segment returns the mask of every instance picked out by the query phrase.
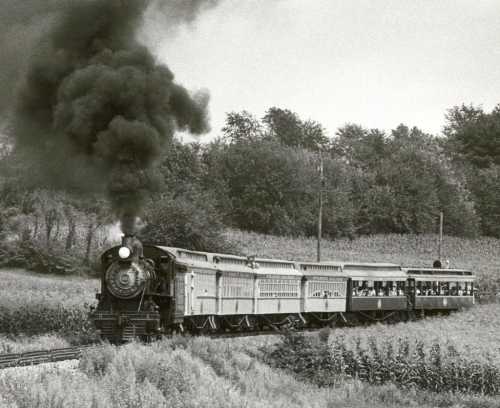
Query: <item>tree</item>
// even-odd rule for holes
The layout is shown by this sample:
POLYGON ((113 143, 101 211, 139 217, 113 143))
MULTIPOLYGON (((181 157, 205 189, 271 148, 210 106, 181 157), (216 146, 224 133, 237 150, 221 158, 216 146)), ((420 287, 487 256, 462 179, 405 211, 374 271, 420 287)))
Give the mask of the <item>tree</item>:
POLYGON ((328 143, 328 138, 325 136, 323 127, 317 122, 310 120, 303 122, 297 114, 287 109, 282 109, 275 107, 271 107, 266 113, 262 120, 267 127, 270 137, 275 139, 286 146, 295 147, 302 147, 309 150, 316 151, 324 149, 328 143))
POLYGON ((311 199, 310 193, 313 188, 315 177, 313 177, 315 165, 310 162, 315 158, 310 153, 282 145, 276 141, 269 140, 250 143, 239 143, 228 146, 219 152, 219 157, 223 164, 220 168, 220 177, 226 181, 226 190, 227 196, 221 197, 222 200, 229 200, 230 218, 235 225, 241 228, 262 232, 270 232, 296 234, 303 231, 304 223, 308 224, 308 203, 317 202, 311 199))
POLYGON ((475 210, 480 218, 481 232, 486 235, 500 237, 500 230, 497 226, 500 219, 500 203, 498 199, 500 178, 498 169, 500 165, 500 105, 497 105, 489 114, 479 107, 462 105, 454 107, 448 111, 446 118, 447 122, 444 132, 446 139, 444 146, 449 157, 455 165, 455 169, 459 169, 464 175, 464 182, 466 190, 471 192, 468 201, 472 202, 475 210))
POLYGON ((199 143, 195 143, 183 144, 177 141, 173 141, 165 148, 159 167, 159 172, 161 180, 161 186, 157 189, 160 191, 168 191, 178 195, 189 189, 191 185, 199 185, 202 181, 204 172, 202 159, 203 149, 199 143))
POLYGON ((223 236, 224 228, 221 216, 214 204, 215 200, 209 192, 204 192, 194 187, 176 196, 169 192, 158 194, 149 204, 146 210, 145 217, 146 226, 140 232, 140 238, 145 242, 161 245, 180 247, 196 250, 214 252, 223 252, 235 250, 223 236))
POLYGON ((465 159, 475 166, 481 168, 486 168, 493 164, 500 165, 500 105, 496 106, 491 113, 486 113, 479 107, 461 105, 463 106, 456 106, 447 112, 446 116, 447 124, 444 132, 448 140, 447 146, 450 151, 465 159))
POLYGON ((481 230, 483 234, 489 236, 500 237, 500 166, 496 165, 489 166, 491 167, 472 170, 469 174, 469 182, 470 188, 475 199, 476 207, 480 217, 481 230))
POLYGON ((256 117, 247 111, 244 110, 240 112, 231 112, 226 115, 226 121, 222 131, 224 136, 224 140, 229 143, 235 143, 247 141, 252 142, 259 140, 263 138, 263 129, 261 124, 256 117))

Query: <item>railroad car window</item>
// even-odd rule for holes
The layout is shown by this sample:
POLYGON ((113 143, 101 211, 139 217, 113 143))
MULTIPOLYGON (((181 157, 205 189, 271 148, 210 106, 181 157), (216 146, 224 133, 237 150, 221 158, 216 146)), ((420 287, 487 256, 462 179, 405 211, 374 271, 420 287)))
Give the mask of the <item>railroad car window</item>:
POLYGON ((460 284, 463 290, 462 296, 472 296, 472 282, 461 282, 460 284))
POLYGON ((346 282, 322 281, 309 281, 308 292, 308 297, 319 298, 326 298, 345 297, 346 287, 346 282))
POLYGON ((353 296, 377 296, 377 293, 375 285, 378 282, 370 281, 362 281, 358 280, 358 281, 353 280, 353 296))
POLYGON ((268 279, 264 278, 259 280, 259 293, 261 297, 299 297, 300 289, 300 280, 284 279, 268 279))
POLYGON ((404 296, 406 292, 406 282, 404 281, 398 281, 397 284, 397 292, 398 296, 404 296))
POLYGON ((424 296, 432 296, 437 294, 436 292, 437 286, 434 284, 437 282, 424 281, 426 282, 419 282, 421 285, 421 295, 424 296))
POLYGON ((450 295, 450 283, 448 282, 439 282, 439 295, 443 296, 447 296, 450 295))
POLYGON ((244 276, 224 275, 221 279, 222 297, 253 297, 253 276, 244 276))

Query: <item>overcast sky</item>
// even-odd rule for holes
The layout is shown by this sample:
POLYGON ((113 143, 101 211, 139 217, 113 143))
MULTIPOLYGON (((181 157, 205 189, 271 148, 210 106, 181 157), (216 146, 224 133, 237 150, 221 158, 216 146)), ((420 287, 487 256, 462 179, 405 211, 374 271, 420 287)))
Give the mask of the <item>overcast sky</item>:
POLYGON ((156 50, 160 60, 171 68, 179 82, 191 89, 207 88, 211 95, 210 111, 213 130, 209 137, 219 134, 227 112, 246 109, 260 118, 270 106, 292 109, 303 119, 313 119, 323 124, 329 136, 333 136, 337 128, 347 122, 357 123, 370 128, 392 129, 402 122, 436 134, 441 132, 446 110, 460 103, 480 104, 488 111, 500 101, 500 0, 222 0, 219 6, 206 12, 193 26, 181 28, 175 35, 166 37, 158 27, 149 30, 148 40, 156 50))

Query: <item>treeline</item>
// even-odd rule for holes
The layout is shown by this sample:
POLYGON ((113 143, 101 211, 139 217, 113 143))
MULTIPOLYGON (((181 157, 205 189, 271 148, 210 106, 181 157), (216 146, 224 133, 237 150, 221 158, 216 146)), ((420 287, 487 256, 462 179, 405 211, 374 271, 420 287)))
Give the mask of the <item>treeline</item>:
MULTIPOLYGON (((146 198, 141 235, 146 241, 213 251, 236 250, 221 237, 225 227, 282 235, 313 235, 317 232, 318 194, 323 191, 323 234, 331 238, 383 233, 423 233, 436 232, 440 212, 444 212, 444 232, 449 235, 468 236, 486 235, 500 238, 500 105, 490 112, 471 106, 457 106, 448 112, 442 135, 436 136, 402 125, 389 132, 348 124, 338 129, 331 139, 319 123, 301 118, 293 111, 272 107, 261 120, 246 111, 229 113, 219 138, 205 144, 172 142, 166 149, 153 176, 157 187, 146 198), (318 170, 322 162, 323 179, 318 170)), ((0 260, 11 265, 26 266, 26 258, 31 259, 30 268, 44 270, 69 270, 76 256, 82 265, 91 265, 102 246, 107 244, 107 227, 114 222, 102 191, 90 191, 85 175, 80 176, 82 186, 66 186, 47 182, 40 163, 30 163, 5 142, 0 150, 0 260), (53 259, 61 260, 52 266, 53 259)))
POLYGON ((304 121, 295 112, 271 107, 261 121, 246 111, 229 113, 220 138, 206 145, 194 144, 172 146, 162 165, 170 194, 183 194, 190 189, 205 194, 198 207, 202 213, 206 207, 214 217, 218 213, 223 224, 246 230, 283 235, 312 235, 316 233, 319 191, 323 191, 323 232, 331 238, 381 233, 423 233, 436 232, 440 212, 444 212, 444 232, 449 235, 466 236, 488 235, 498 237, 500 233, 498 218, 500 214, 500 120, 499 107, 489 114, 468 105, 452 108, 447 114, 444 133, 439 137, 427 134, 419 129, 401 125, 389 132, 348 124, 337 130, 334 138, 328 139, 321 125, 312 121, 304 121), (319 173, 319 162, 323 163, 323 179, 319 173))

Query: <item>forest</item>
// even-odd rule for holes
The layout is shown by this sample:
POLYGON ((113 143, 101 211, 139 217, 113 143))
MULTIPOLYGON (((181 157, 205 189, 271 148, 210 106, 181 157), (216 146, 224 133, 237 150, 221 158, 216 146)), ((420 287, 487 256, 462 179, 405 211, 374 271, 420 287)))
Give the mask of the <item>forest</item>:
MULTIPOLYGON (((152 170, 142 174, 148 187, 144 192, 139 234, 144 241, 208 251, 238 251, 223 233, 228 228, 285 236, 312 236, 316 234, 320 191, 323 199, 323 236, 332 239, 387 233, 410 234, 436 233, 440 213, 444 214, 444 234, 461 237, 500 236, 500 104, 489 113, 479 106, 461 105, 447 110, 441 135, 428 134, 417 128, 401 124, 391 131, 368 129, 353 123, 345 124, 330 137, 320 123, 306 119, 287 109, 270 107, 261 119, 246 111, 227 113, 224 126, 215 140, 183 143, 175 138, 166 145, 152 170)), ((67 274, 95 272, 99 250, 110 243, 109 228, 117 223, 105 192, 75 166, 75 177, 80 181, 77 187, 64 185, 66 177, 57 177, 58 168, 35 160, 17 148, 7 129, 0 145, 0 263, 5 266, 24 267, 37 271, 67 274)))

